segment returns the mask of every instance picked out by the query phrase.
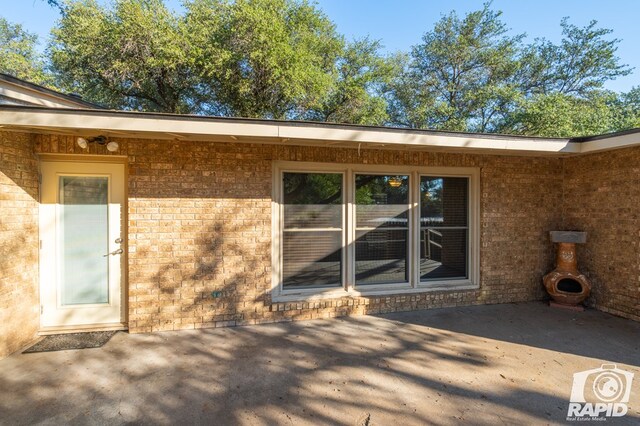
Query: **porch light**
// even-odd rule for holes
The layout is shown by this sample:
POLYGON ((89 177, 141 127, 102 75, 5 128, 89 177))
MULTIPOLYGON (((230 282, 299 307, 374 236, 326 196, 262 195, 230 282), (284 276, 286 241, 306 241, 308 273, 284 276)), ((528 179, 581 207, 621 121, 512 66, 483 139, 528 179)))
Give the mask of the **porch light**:
POLYGON ((393 177, 390 177, 388 182, 390 186, 396 188, 401 186, 402 184, 402 180, 400 177, 396 176, 391 176, 393 177))
POLYGON ((80 148, 85 149, 87 148, 88 144, 88 140, 84 138, 80 137, 77 139, 77 143, 80 148))
POLYGON ((90 143, 95 143, 99 145, 106 145, 107 150, 110 152, 114 152, 118 150, 119 146, 118 142, 111 141, 107 142, 107 136, 98 136, 93 138, 88 138, 78 137, 77 142, 78 146, 83 149, 86 149, 90 143))

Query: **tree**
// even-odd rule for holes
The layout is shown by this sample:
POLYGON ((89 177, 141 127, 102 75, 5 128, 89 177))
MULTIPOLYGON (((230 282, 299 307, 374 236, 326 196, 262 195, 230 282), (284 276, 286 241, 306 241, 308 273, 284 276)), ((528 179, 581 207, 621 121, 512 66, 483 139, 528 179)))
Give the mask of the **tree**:
POLYGON ((529 85, 528 90, 533 94, 540 94, 561 93, 587 97, 591 91, 602 89, 605 82, 630 73, 631 69, 626 65, 620 64, 620 59, 614 55, 620 40, 616 39, 606 40, 606 36, 612 33, 611 29, 596 28, 597 21, 592 21, 582 29, 568 22, 568 18, 564 18, 561 22, 563 38, 558 46, 545 39, 539 39, 527 48, 524 77, 529 85))
POLYGON ((310 3, 291 0, 238 0, 231 2, 220 0, 194 0, 186 4, 189 33, 194 37, 196 63, 199 75, 226 115, 283 119, 300 116, 306 111, 319 108, 326 94, 334 89, 336 78, 335 65, 344 45, 342 37, 336 32, 334 24, 320 11, 310 3))
POLYGON ((519 95, 517 82, 513 80, 518 70, 518 57, 520 42, 523 36, 507 36, 507 27, 500 19, 501 12, 492 11, 489 4, 485 4, 482 10, 471 12, 461 19, 454 11, 439 20, 433 30, 424 34, 421 44, 414 46, 404 71, 390 86, 393 97, 391 115, 395 124, 413 127, 460 131, 492 131, 494 122, 501 116, 508 113, 510 107, 519 95))
POLYGON ((598 28, 595 20, 582 29, 570 24, 566 18, 562 20, 563 40, 557 45, 540 38, 530 45, 523 45, 523 35, 510 37, 506 35, 507 28, 500 19, 501 13, 491 10, 488 2, 481 10, 472 12, 461 19, 454 13, 444 16, 403 61, 403 69, 389 86, 389 118, 392 124, 410 127, 465 131, 540 134, 564 134, 572 128, 579 133, 595 129, 609 129, 622 122, 615 111, 604 111, 621 104, 602 91, 605 82, 628 74, 631 70, 615 56, 619 39, 606 39, 612 30, 598 28), (547 126, 558 116, 562 119, 577 118, 574 128, 569 123, 560 124, 556 132, 547 126), (611 118, 597 126, 582 121, 581 114, 604 119, 603 114, 611 118))
POLYGON ((605 40, 612 30, 597 28, 597 21, 591 21, 584 29, 573 26, 566 17, 561 23, 564 37, 557 46, 543 38, 524 48, 521 76, 521 88, 523 96, 515 110, 506 119, 499 130, 505 133, 516 133, 540 136, 564 137, 599 134, 632 127, 639 124, 633 106, 634 91, 625 96, 602 90, 605 82, 630 73, 631 69, 621 63, 615 55, 619 39, 605 40))
POLYGON ((194 53, 183 21, 166 8, 162 0, 120 0, 111 4, 112 8, 104 8, 95 0, 81 0, 66 3, 58 26, 52 30, 53 41, 49 49, 53 69, 59 84, 67 90, 81 93, 84 97, 112 108, 179 113, 196 113, 204 111, 206 107, 192 68, 192 57, 194 53))
POLYGON ((52 7, 59 9, 61 11, 63 11, 63 5, 62 0, 46 0, 48 4, 52 7))
POLYGON ((12 24, 0 16, 0 71, 7 74, 39 84, 49 84, 50 80, 45 71, 44 61, 40 54, 36 51, 36 46, 38 42, 37 36, 23 29, 21 25, 17 24, 12 24))
POLYGON ((115 108, 184 113, 206 113, 227 116, 291 119, 311 119, 381 125, 386 119, 385 101, 378 94, 382 79, 390 73, 390 66, 378 55, 379 44, 365 39, 347 44, 336 31, 333 23, 313 5, 299 0, 192 0, 185 3, 186 14, 179 16, 168 11, 161 0, 118 0, 103 7, 95 0, 77 0, 64 3, 61 22, 53 31, 54 40, 49 50, 54 70, 61 85, 90 99, 115 108))
POLYGON ((395 71, 393 59, 384 58, 378 53, 381 47, 379 41, 372 41, 366 38, 348 44, 336 62, 337 74, 337 80, 319 108, 309 111, 303 118, 319 121, 323 121, 369 125, 383 125, 388 122, 387 103, 384 97, 385 85, 389 83, 395 71))
MULTIPOLYGON (((366 39, 346 42, 326 15, 306 0, 185 0, 183 15, 169 11, 162 0, 111 0, 105 7, 100 0, 45 0, 61 9, 61 18, 48 51, 57 86, 113 108, 167 112, 282 119, 298 119, 376 125, 389 125, 457 131, 494 132, 553 136, 608 131, 638 125, 639 89, 618 96, 603 90, 603 83, 632 72, 615 55, 619 39, 607 39, 612 31, 598 28, 595 20, 582 29, 562 20, 563 40, 557 45, 541 38, 526 46, 521 35, 510 36, 499 11, 492 10, 490 3, 460 18, 454 11, 442 17, 410 52, 383 57, 379 42, 366 39)), ((4 22, 0 50, 1 65, 22 77, 38 82, 46 78, 43 62, 33 48, 36 37, 4 22)))
POLYGON ((640 128, 640 87, 636 86, 626 93, 621 94, 619 98, 620 102, 616 106, 620 112, 620 120, 616 127, 620 130, 635 128, 640 128))
POLYGON ((569 94, 557 92, 546 94, 537 94, 523 103, 520 109, 514 113, 509 124, 510 133, 548 137, 565 137, 586 136, 606 133, 618 130, 620 123, 620 117, 617 110, 618 98, 615 93, 606 91, 591 91, 586 99, 569 94))

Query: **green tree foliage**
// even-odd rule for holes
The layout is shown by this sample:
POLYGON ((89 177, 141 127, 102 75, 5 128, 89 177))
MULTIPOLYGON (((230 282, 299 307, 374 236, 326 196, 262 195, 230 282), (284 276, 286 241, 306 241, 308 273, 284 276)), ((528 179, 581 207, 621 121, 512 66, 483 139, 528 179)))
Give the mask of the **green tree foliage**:
POLYGON ((50 80, 45 71, 44 60, 38 52, 36 48, 38 40, 36 35, 25 31, 20 24, 12 24, 0 16, 0 71, 7 74, 39 84, 49 84, 50 80))
POLYGON ((615 93, 603 91, 592 91, 585 97, 577 97, 566 93, 556 92, 534 95, 524 103, 512 116, 510 126, 511 133, 549 137, 567 137, 595 135, 615 131, 620 124, 620 118, 615 107, 619 102, 615 93))
MULTIPOLYGON (((184 0, 184 13, 169 12, 162 0, 46 0, 61 10, 61 19, 53 32, 53 41, 48 50, 57 85, 114 108, 154 111, 282 119, 297 119, 375 125, 389 125, 457 131, 494 132, 549 136, 566 136, 613 131, 640 125, 640 91, 637 87, 624 95, 604 91, 604 83, 632 72, 615 54, 620 40, 610 37, 611 30, 599 28, 594 20, 582 29, 562 19, 563 40, 556 44, 542 38, 525 45, 524 35, 510 35, 500 13, 488 4, 461 17, 454 12, 442 17, 410 52, 384 56, 379 42, 365 39, 347 42, 317 5, 301 0, 184 0)), ((20 76, 38 82, 47 76, 34 49, 35 37, 4 24, 0 55, 18 51, 1 63, 25 70, 20 76)))
POLYGON ((608 40, 604 38, 613 32, 609 29, 597 28, 597 21, 592 21, 583 29, 569 23, 566 16, 561 22, 563 38, 558 46, 545 39, 539 39, 526 49, 523 65, 525 69, 523 76, 526 80, 526 84, 532 93, 537 94, 561 93, 587 97, 591 91, 602 89, 604 83, 618 77, 628 75, 631 71, 627 65, 621 65, 619 59, 615 54, 619 40, 615 39, 608 40))
POLYGON ((618 98, 619 102, 615 106, 615 107, 619 113, 619 121, 615 129, 623 129, 640 128, 640 87, 634 87, 629 92, 621 94, 618 98))
POLYGON ((491 131, 494 122, 509 111, 509 107, 519 95, 517 83, 514 78, 518 71, 518 50, 522 36, 507 36, 507 27, 500 19, 501 12, 492 11, 487 3, 482 10, 471 12, 461 19, 454 11, 445 16, 436 24, 434 29, 424 34, 421 44, 414 46, 409 59, 405 59, 405 68, 390 88, 393 93, 391 116, 396 124, 412 127, 460 131, 491 131))
POLYGON ((369 125, 383 125, 388 122, 387 103, 383 95, 385 86, 391 81, 395 71, 395 63, 393 59, 385 58, 379 54, 380 42, 365 38, 348 44, 336 62, 337 78, 332 87, 318 108, 310 110, 304 118, 319 121, 323 121, 369 125))
POLYGON ((344 42, 331 21, 312 4, 290 0, 238 0, 231 2, 220 0, 193 0, 187 3, 187 26, 196 46, 195 56, 198 67, 197 71, 223 111, 228 115, 247 117, 261 117, 282 119, 295 117, 309 110, 319 108, 326 93, 333 90, 336 83, 336 62, 342 51, 344 42))
POLYGON ((52 30, 53 42, 49 49, 53 69, 60 86, 68 90, 80 93, 87 98, 114 108, 181 113, 195 113, 203 111, 203 102, 198 89, 199 80, 195 78, 192 67, 194 52, 188 39, 186 28, 181 19, 169 11, 161 0, 117 0, 111 9, 102 7, 96 0, 79 0, 66 3, 63 8, 62 17, 57 27, 52 30))
POLYGON ((557 46, 543 38, 524 48, 522 63, 521 84, 523 96, 518 106, 508 117, 500 130, 506 133, 518 133, 531 135, 555 137, 581 136, 605 133, 637 126, 638 113, 633 107, 633 93, 619 95, 602 89, 605 82, 630 73, 631 69, 621 63, 615 55, 619 39, 604 39, 612 30, 596 28, 597 22, 592 20, 584 29, 574 26, 565 18, 561 23, 563 38, 557 46))
POLYGON ((619 40, 606 38, 612 30, 598 28, 594 20, 582 29, 570 24, 566 18, 562 20, 563 39, 557 45, 543 39, 536 40, 530 45, 523 45, 523 35, 507 36, 507 28, 500 18, 500 12, 493 11, 488 3, 480 10, 472 12, 461 18, 453 12, 443 17, 403 61, 403 70, 390 85, 389 113, 392 123, 409 127, 461 131, 516 133, 551 136, 583 134, 593 131, 610 131, 633 124, 632 114, 628 112, 626 121, 615 117, 620 114, 611 110, 625 103, 609 93, 603 94, 602 88, 605 82, 628 74, 632 71, 615 56, 619 40), (589 122, 596 119, 603 120, 598 123, 589 122), (554 131, 553 122, 559 123, 554 131))

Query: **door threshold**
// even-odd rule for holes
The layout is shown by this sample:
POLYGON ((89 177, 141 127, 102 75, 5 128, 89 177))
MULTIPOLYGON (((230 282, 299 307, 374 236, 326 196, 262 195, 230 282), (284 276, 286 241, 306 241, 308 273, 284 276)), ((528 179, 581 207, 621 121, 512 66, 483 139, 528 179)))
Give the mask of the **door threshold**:
POLYGON ((38 333, 39 336, 43 336, 57 334, 65 334, 82 332, 105 331, 113 331, 128 330, 128 327, 126 323, 111 323, 109 324, 97 324, 81 325, 69 326, 47 327, 41 327, 38 333))

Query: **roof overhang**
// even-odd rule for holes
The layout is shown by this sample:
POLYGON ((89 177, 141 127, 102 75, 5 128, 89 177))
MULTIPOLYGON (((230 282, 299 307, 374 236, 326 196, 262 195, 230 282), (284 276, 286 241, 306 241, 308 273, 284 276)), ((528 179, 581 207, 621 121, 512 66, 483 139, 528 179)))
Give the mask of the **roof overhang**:
POLYGON ((256 143, 287 145, 297 145, 414 150, 501 154, 544 155, 572 155, 640 145, 640 132, 632 132, 604 137, 587 138, 582 140, 525 137, 487 134, 459 133, 393 128, 332 124, 324 123, 228 118, 168 114, 97 110, 66 109, 16 106, 0 106, 0 129, 81 136, 103 135, 122 138, 135 138, 256 143))
POLYGON ((0 98, 10 105, 40 106, 52 108, 71 108, 82 109, 86 108, 97 109, 101 109, 101 106, 82 100, 79 96, 62 93, 0 72, 0 98))

